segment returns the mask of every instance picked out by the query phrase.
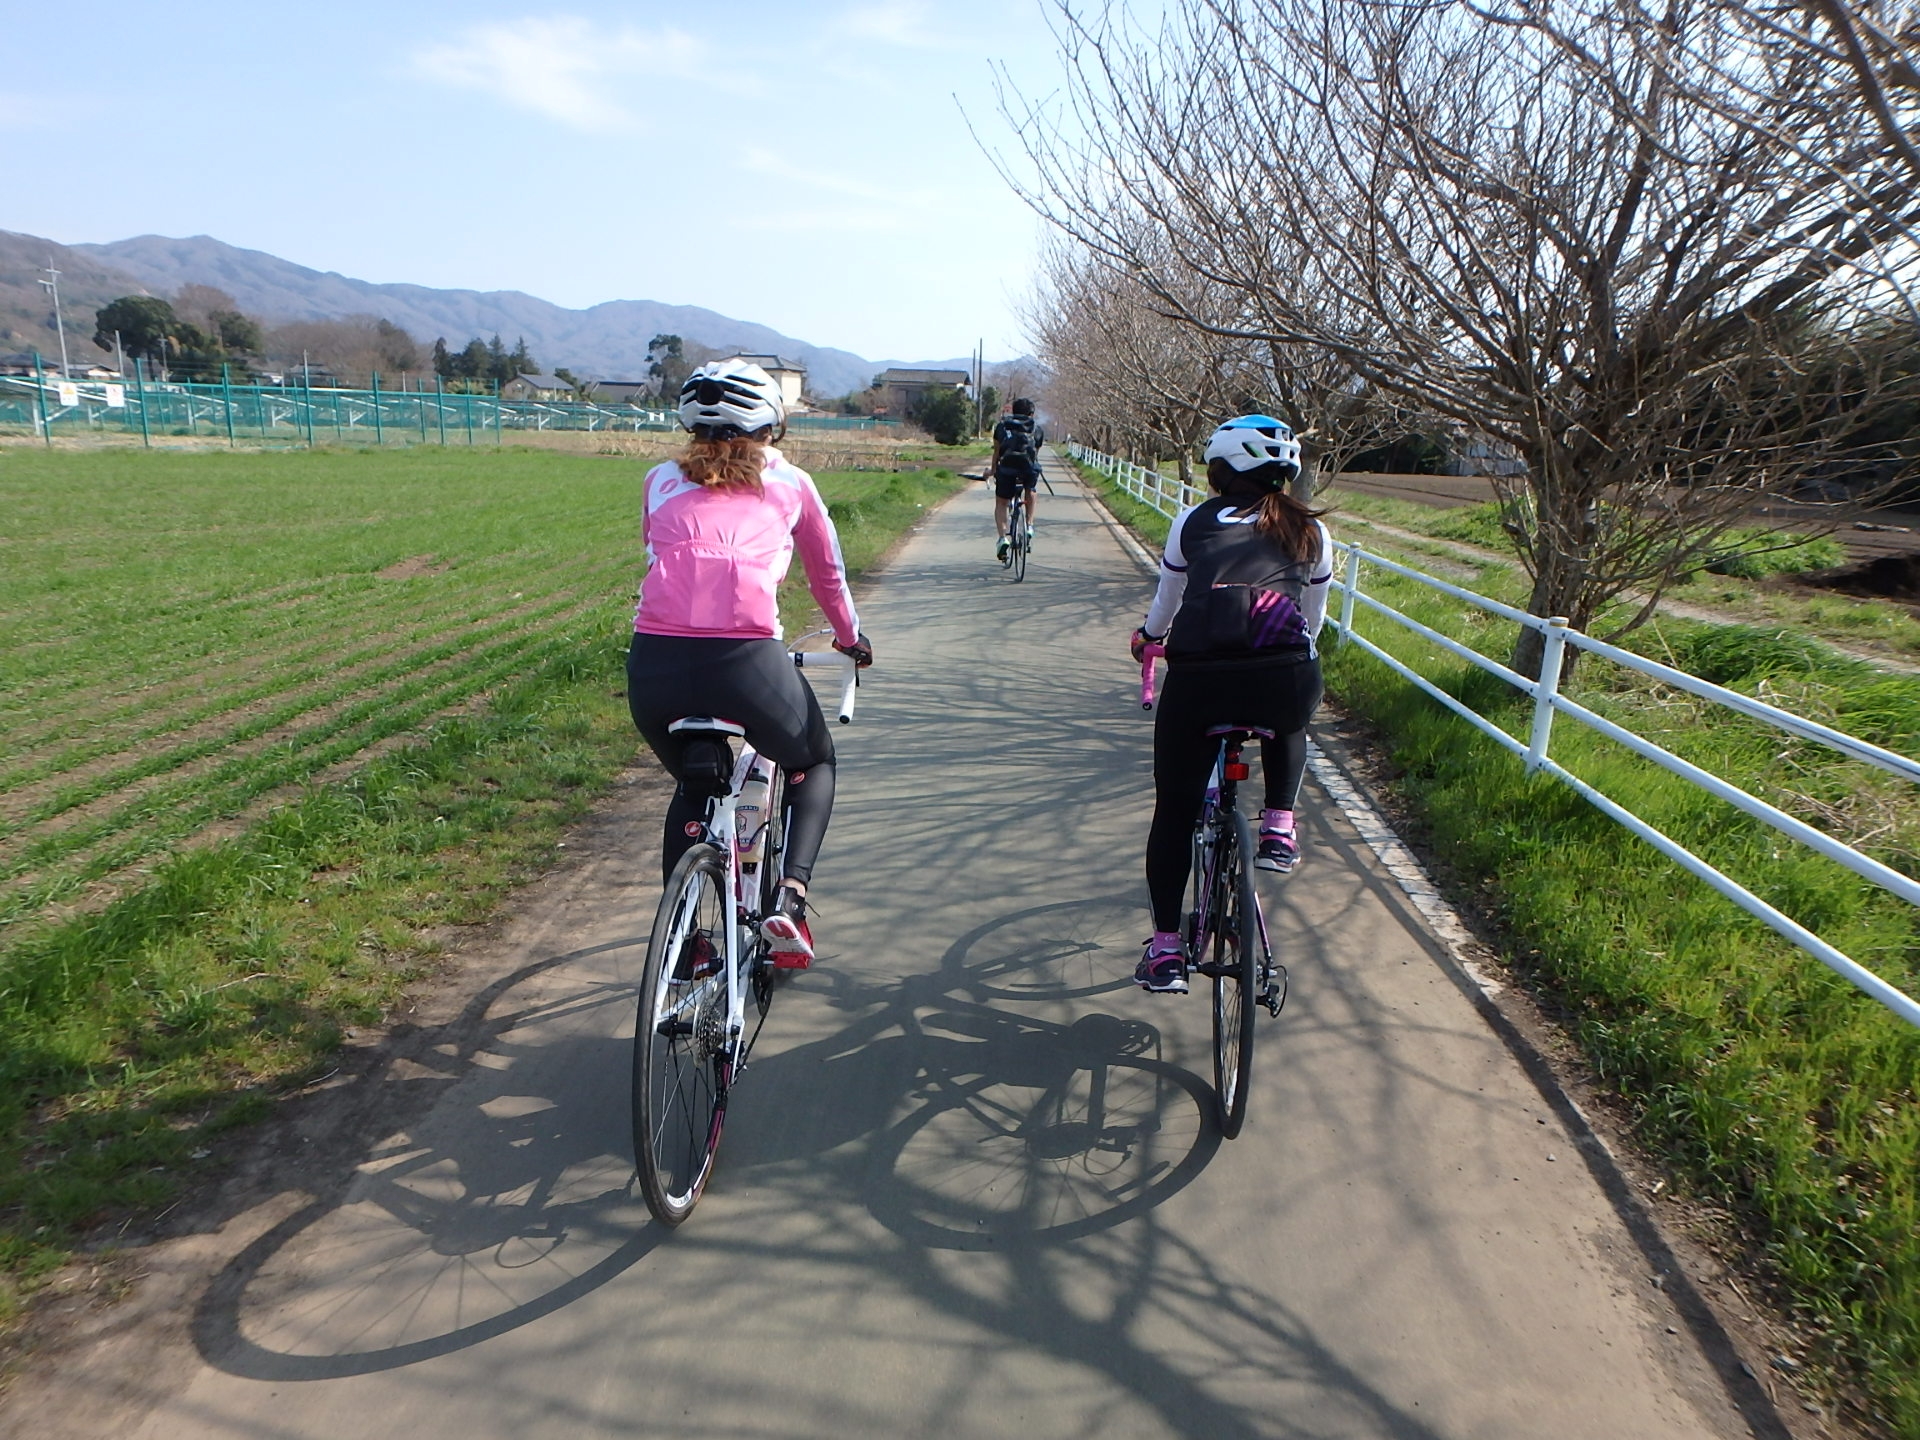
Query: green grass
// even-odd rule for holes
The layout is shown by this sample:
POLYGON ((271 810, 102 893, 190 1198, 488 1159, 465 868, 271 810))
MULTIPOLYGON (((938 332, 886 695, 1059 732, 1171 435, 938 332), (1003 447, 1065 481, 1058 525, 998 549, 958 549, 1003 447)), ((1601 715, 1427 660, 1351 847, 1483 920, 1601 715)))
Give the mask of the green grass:
MULTIPOLYGON (((635 753, 622 666, 636 582, 639 464, 616 458, 511 450, 182 455, 107 452, 0 455, 0 499, 11 515, 0 568, 4 834, 0 848, 0 1318, 4 1318, 91 1225, 166 1203, 217 1149, 221 1132, 270 1111, 273 1098, 323 1070, 346 1029, 378 1022, 406 986, 433 966, 445 928, 482 921, 518 883, 553 861, 562 831, 635 753), (378 573, 427 555, 404 579, 378 573)), ((856 575, 958 481, 929 474, 818 475, 856 575)), ((790 628, 813 618, 803 584, 782 593, 790 628)))
MULTIPOLYGON (((1491 915, 1514 971, 1560 1015, 1601 1081, 1627 1102, 1641 1142, 1690 1192, 1731 1209, 1781 1301, 1821 1337, 1818 1360, 1865 1389, 1896 1433, 1920 1436, 1920 1035, 1549 778, 1525 776, 1519 762, 1359 650, 1328 645, 1329 692, 1373 728, 1396 770, 1395 785, 1454 890, 1491 915)), ((1920 991, 1920 914, 1900 900, 1562 717, 1551 747, 1559 762, 1911 994, 1920 991)), ((1590 657, 1568 686, 1572 698, 1909 874, 1920 874, 1920 799, 1907 784, 1590 657)), ((1633 636, 1631 646, 1700 676, 1903 752, 1920 736, 1920 681, 1843 657, 1793 631, 1664 619, 1633 636)), ((1360 631, 1515 735, 1525 735, 1531 702, 1378 616, 1364 617, 1360 631)), ((1503 659, 1516 627, 1381 571, 1367 588, 1418 620, 1503 659)), ((1469 587, 1512 601, 1522 585, 1510 567, 1490 563, 1469 587)))
MULTIPOLYGON (((1819 537, 1789 549, 1776 549, 1772 531, 1736 532, 1733 542, 1736 553, 1716 568, 1702 569, 1667 591, 1671 600, 1724 612, 1728 618, 1759 626, 1786 627, 1819 638, 1909 661, 1920 660, 1920 619, 1909 605, 1891 601, 1861 599, 1798 587, 1755 584, 1754 579, 1843 564, 1845 551, 1833 537, 1819 537)), ((1359 538, 1367 548, 1396 555, 1417 554, 1458 560, 1457 553, 1438 546, 1408 551, 1408 543, 1383 534, 1368 523, 1375 521, 1421 535, 1466 543, 1506 556, 1512 548, 1491 505, 1445 509, 1334 487, 1321 495, 1320 502, 1334 507, 1328 523, 1345 539, 1359 538)))

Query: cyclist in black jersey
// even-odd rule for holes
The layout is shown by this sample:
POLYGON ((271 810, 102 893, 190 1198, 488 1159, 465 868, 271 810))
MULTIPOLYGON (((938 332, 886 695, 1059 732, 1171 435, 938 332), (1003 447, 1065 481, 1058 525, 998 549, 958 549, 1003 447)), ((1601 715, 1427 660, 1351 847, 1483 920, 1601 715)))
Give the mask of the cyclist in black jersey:
POLYGON ((995 515, 998 558, 1004 559, 1008 545, 1009 508, 1014 497, 1023 495, 1030 534, 1035 512, 1035 488, 1040 477, 1039 447, 1045 442, 1044 432, 1036 421, 1033 400, 1024 397, 1013 400, 1009 413, 997 422, 993 431, 993 450, 987 473, 994 479, 996 496, 995 515))
POLYGON ((1292 869, 1299 856, 1293 812, 1305 765, 1305 729, 1323 689, 1316 647, 1332 573, 1331 539, 1316 512, 1286 493, 1299 471, 1299 446, 1287 424, 1261 414, 1228 419, 1212 436, 1205 451, 1211 498, 1179 514, 1171 527, 1154 602, 1130 644, 1138 661, 1148 644, 1165 644, 1169 669, 1156 714, 1154 745, 1156 804, 1145 858, 1154 929, 1134 978, 1145 989, 1166 994, 1187 992, 1187 960, 1180 931, 1182 900, 1190 868, 1190 840, 1218 743, 1207 736, 1208 728, 1235 723, 1271 730, 1276 738, 1262 741, 1264 799, 1255 866, 1283 873, 1292 869))

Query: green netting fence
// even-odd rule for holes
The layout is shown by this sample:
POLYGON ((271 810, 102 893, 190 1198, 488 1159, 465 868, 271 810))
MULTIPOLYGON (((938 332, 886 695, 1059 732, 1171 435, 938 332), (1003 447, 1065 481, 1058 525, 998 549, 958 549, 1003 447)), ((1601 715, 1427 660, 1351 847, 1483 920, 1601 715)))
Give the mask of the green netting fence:
MULTIPOLYGON (((0 377, 0 429, 27 432, 47 439, 133 433, 149 442, 172 437, 198 437, 239 442, 302 445, 497 444, 516 434, 551 431, 624 433, 679 430, 673 411, 621 405, 505 399, 496 394, 417 388, 384 389, 376 376, 366 389, 289 385, 158 382, 137 373, 131 379, 62 380, 44 373, 0 377)), ((890 424, 863 417, 803 416, 789 422, 793 429, 866 430, 890 424)))

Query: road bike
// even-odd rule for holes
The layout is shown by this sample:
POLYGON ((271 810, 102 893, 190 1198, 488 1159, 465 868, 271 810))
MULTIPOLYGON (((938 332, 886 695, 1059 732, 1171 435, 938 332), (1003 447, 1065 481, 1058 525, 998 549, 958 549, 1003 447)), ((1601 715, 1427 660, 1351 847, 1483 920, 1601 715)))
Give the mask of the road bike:
MULTIPOLYGON (((1287 967, 1275 960, 1251 868, 1255 849, 1251 826, 1238 807, 1237 785, 1250 775, 1242 750, 1250 740, 1272 738, 1273 731, 1252 725, 1230 724, 1211 727, 1206 734, 1219 744, 1193 837, 1193 855, 1183 935, 1191 961, 1190 970, 1213 979, 1212 1013, 1214 1076, 1218 1122, 1224 1138, 1236 1138, 1245 1121, 1257 1008, 1277 1018, 1287 996, 1287 967)), ((1151 710, 1155 700, 1154 664, 1164 655, 1163 647, 1148 645, 1142 655, 1142 707, 1151 710)))
POLYGON ((1032 527, 1023 491, 1017 491, 1009 504, 1007 524, 1007 544, 1001 559, 1004 568, 1008 569, 1015 583, 1024 580, 1032 536, 1032 527))
MULTIPOLYGON (((648 1208, 663 1225, 677 1226, 693 1211, 711 1174, 729 1102, 770 1007, 777 970, 759 924, 772 911, 784 847, 785 778, 779 766, 747 745, 743 727, 720 716, 687 716, 667 727, 686 741, 683 784, 707 787, 708 809, 700 838, 681 858, 667 882, 653 925, 641 983, 633 1053, 632 1120, 636 1170, 648 1208), (748 1004, 757 1012, 749 1031, 748 1004)), ((840 682, 838 720, 851 722, 858 674, 852 657, 831 651, 802 651, 800 645, 828 631, 802 636, 791 652, 796 667, 836 672, 840 682)))

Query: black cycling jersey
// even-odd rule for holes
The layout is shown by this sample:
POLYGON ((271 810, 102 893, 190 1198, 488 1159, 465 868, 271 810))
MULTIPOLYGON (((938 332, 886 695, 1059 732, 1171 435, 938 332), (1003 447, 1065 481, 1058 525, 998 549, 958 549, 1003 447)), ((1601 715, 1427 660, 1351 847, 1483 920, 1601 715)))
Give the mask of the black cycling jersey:
POLYGON ((1182 516, 1177 535, 1170 535, 1164 563, 1168 570, 1185 573, 1185 587, 1166 640, 1169 664, 1202 660, 1295 659, 1313 655, 1312 627, 1305 612, 1308 586, 1324 580, 1329 556, 1301 560, 1290 557, 1274 540, 1256 529, 1254 512, 1236 510, 1236 501, 1220 495, 1204 502, 1182 516))

